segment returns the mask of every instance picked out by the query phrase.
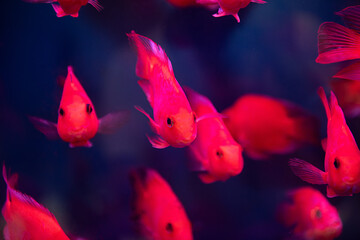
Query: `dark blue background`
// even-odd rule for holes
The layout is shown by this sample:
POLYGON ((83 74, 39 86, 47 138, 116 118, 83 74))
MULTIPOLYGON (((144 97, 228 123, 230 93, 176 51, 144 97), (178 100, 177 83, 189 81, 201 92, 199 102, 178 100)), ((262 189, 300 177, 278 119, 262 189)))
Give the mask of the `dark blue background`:
MULTIPOLYGON (((128 176, 129 169, 139 166, 154 167, 168 181, 183 204, 193 225, 194 239, 281 239, 287 232, 275 221, 275 210, 287 190, 300 186, 308 185, 292 174, 287 164, 288 158, 294 156, 305 159, 323 169, 324 153, 320 146, 306 148, 288 156, 275 157, 268 161, 255 161, 245 157, 245 165, 242 173, 224 183, 204 184, 186 168, 187 157, 185 149, 168 148, 163 150, 152 149, 144 134, 151 134, 147 119, 132 107, 137 104, 151 111, 145 96, 136 82, 137 78, 135 74, 136 55, 129 45, 125 34, 133 30, 152 39, 164 48, 172 62, 175 74, 180 84, 189 86, 210 98, 219 111, 229 106, 241 95, 247 93, 262 93, 292 101, 304 107, 317 116, 321 124, 322 136, 325 136, 326 121, 324 109, 315 91, 321 85, 327 88, 330 79, 345 63, 326 65, 316 64, 318 26, 325 21, 342 22, 334 13, 359 1, 335 1, 324 0, 310 1, 270 0, 266 5, 254 4, 240 11, 240 25, 231 17, 213 18, 210 11, 200 8, 176 9, 163 0, 125 0, 119 1, 101 0, 104 10, 99 13, 89 4, 80 10, 79 18, 68 17, 57 18, 50 4, 31 4, 16 0, 5 0, 0 5, 0 162, 5 161, 7 168, 19 174, 18 189, 34 198, 54 213, 60 224, 67 233, 92 239, 132 239, 136 237, 130 217, 130 198, 131 192, 128 176), (118 133, 108 136, 97 135, 93 140, 94 148, 70 148, 63 141, 49 141, 31 125, 26 116, 31 115, 55 121, 62 91, 57 82, 57 76, 66 74, 68 64, 72 65, 77 76, 93 102, 99 117, 111 111, 126 109, 131 110, 131 119, 118 133)), ((341 239, 360 239, 360 200, 358 194, 352 197, 340 197, 329 200, 339 210, 344 226, 341 239)), ((360 119, 351 119, 348 123, 356 138, 360 140, 360 119)), ((0 203, 5 202, 5 183, 0 181, 0 203)), ((325 194, 325 186, 314 186, 325 194)), ((1 217, 0 228, 5 224, 1 217)))

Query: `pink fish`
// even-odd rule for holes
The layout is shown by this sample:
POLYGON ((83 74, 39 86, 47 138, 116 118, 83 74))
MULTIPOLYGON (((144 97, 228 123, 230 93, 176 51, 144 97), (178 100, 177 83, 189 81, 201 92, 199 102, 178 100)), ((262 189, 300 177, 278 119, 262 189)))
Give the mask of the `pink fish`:
POLYGON ((303 187, 289 192, 288 195, 290 202, 283 203, 278 210, 279 221, 287 227, 293 229, 291 239, 316 240, 331 240, 338 237, 342 231, 342 222, 336 208, 330 204, 326 198, 318 191, 310 187, 303 187))
POLYGON ((317 63, 325 64, 360 58, 360 5, 348 7, 337 13, 337 15, 341 16, 345 22, 348 27, 343 26, 339 24, 332 22, 326 22, 322 24, 319 28, 318 33, 318 48, 319 54, 316 60, 317 63))
POLYGON ((193 240, 191 224, 181 203, 167 182, 161 177, 159 173, 152 169, 146 168, 140 168, 130 172, 130 178, 134 194, 133 195, 133 217, 137 223, 141 234, 148 240, 193 240))
POLYGON ((352 194, 360 192, 360 153, 353 136, 345 121, 345 119, 342 111, 338 104, 336 97, 333 92, 331 92, 330 107, 323 88, 321 86, 318 92, 324 106, 328 120, 327 129, 327 139, 323 140, 323 147, 326 152, 325 157, 325 171, 322 171, 309 163, 299 159, 294 159, 290 160, 289 164, 293 172, 304 181, 314 184, 327 184, 327 197, 346 196, 352 196, 352 194))
POLYGON ((9 179, 7 178, 5 166, 3 166, 3 177, 6 183, 7 187, 6 201, 2 209, 2 215, 4 216, 6 223, 4 230, 4 236, 5 240, 21 240, 26 239, 33 240, 69 240, 59 225, 59 224, 53 215, 44 207, 38 203, 32 198, 14 189, 15 183, 16 185, 17 175, 13 175, 9 179))
POLYGON ((218 13, 217 13, 212 16, 216 17, 220 17, 230 15, 232 15, 239 24, 240 20, 238 13, 240 9, 247 7, 250 3, 250 2, 262 4, 266 3, 266 1, 262 0, 196 0, 196 4, 197 3, 201 5, 208 6, 213 7, 211 6, 217 5, 218 7, 218 13))
POLYGON ((127 34, 131 44, 135 47, 138 57, 136 68, 136 75, 142 79, 137 82, 144 92, 153 110, 154 120, 140 107, 136 105, 136 109, 143 113, 149 119, 151 128, 158 136, 147 137, 154 148, 165 148, 169 146, 178 147, 183 147, 188 145, 194 141, 197 132, 196 121, 196 116, 191 107, 181 87, 175 78, 170 60, 169 59, 162 48, 151 40, 132 31, 130 34, 127 34))
POLYGON ((103 8, 99 3, 97 0, 24 0, 24 1, 32 3, 51 3, 57 15, 57 17, 61 17, 69 15, 73 17, 78 17, 78 14, 81 7, 89 3, 99 11, 101 11, 103 8))
POLYGON ((243 168, 242 147, 234 140, 225 125, 222 119, 223 116, 219 114, 209 99, 202 95, 187 87, 183 88, 189 100, 191 107, 195 112, 199 120, 203 116, 213 115, 215 117, 204 119, 198 122, 198 128, 197 137, 193 143, 189 145, 189 149, 193 158, 193 169, 200 172, 199 175, 200 179, 205 183, 211 183, 219 180, 224 181, 231 177, 239 174, 243 168))
POLYGON ((89 140, 94 137, 98 133, 112 133, 119 129, 125 122, 128 116, 128 112, 121 111, 108 114, 102 118, 98 120, 93 104, 73 72, 73 68, 69 65, 68 70, 68 74, 65 81, 64 88, 59 108, 58 120, 57 124, 46 120, 35 117, 29 117, 29 118, 36 128, 50 139, 56 139, 60 137, 63 141, 70 143, 70 147, 91 147, 92 144, 89 140))

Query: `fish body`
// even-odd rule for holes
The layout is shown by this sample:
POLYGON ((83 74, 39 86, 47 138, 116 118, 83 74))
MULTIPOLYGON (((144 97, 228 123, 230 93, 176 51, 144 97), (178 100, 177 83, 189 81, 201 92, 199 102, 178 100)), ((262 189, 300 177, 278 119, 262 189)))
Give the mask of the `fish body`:
POLYGON ((287 154, 299 148, 305 144, 316 144, 318 140, 318 133, 316 120, 302 109, 289 102, 263 95, 252 94, 248 94, 241 97, 230 107, 224 110, 223 113, 227 117, 223 119, 227 127, 236 141, 240 143, 247 155, 254 159, 266 159, 275 154, 287 154))
POLYGON ((130 42, 136 49, 138 57, 136 68, 136 75, 142 79, 137 82, 144 92, 153 110, 153 119, 140 107, 135 107, 149 118, 151 127, 157 136, 147 137, 154 148, 164 148, 169 146, 178 147, 183 147, 188 145, 195 139, 197 130, 196 125, 196 116, 192 110, 183 90, 175 78, 170 60, 169 59, 162 48, 151 40, 132 31, 128 36, 130 42))
POLYGON ((325 171, 322 171, 310 164, 300 159, 294 159, 290 160, 290 166, 295 174, 305 181, 314 184, 327 184, 327 197, 346 196, 351 196, 352 194, 360 192, 360 152, 352 134, 346 123, 342 110, 338 104, 335 94, 331 91, 330 106, 323 89, 320 87, 318 92, 325 108, 328 120, 327 129, 327 139, 323 139, 323 147, 325 151, 325 159, 324 163, 325 167, 325 171))
POLYGON ((191 240, 193 239, 192 235, 191 224, 181 203, 174 193, 169 185, 155 170, 147 168, 140 168, 130 172, 130 178, 134 192, 133 203, 133 217, 138 224, 141 235, 150 240, 191 240))
POLYGON ((251 2, 258 3, 262 4, 267 2, 261 0, 196 0, 197 3, 201 5, 207 6, 211 6, 218 5, 218 13, 217 13, 212 16, 216 17, 220 17, 230 15, 234 17, 237 21, 239 24, 240 20, 240 19, 238 14, 239 10, 248 6, 251 2))
POLYGON ((2 214, 6 222, 6 225, 3 232, 5 240, 20 240, 25 239, 48 240, 69 240, 59 225, 59 224, 53 215, 44 207, 38 203, 32 198, 14 189, 13 185, 15 184, 16 179, 16 175, 14 175, 8 179, 6 175, 5 167, 3 167, 3 176, 7 186, 7 194, 6 201, 2 209, 2 214))
POLYGON ((342 231, 342 222, 336 208, 330 204, 326 198, 318 191, 310 187, 303 187, 289 192, 288 195, 289 201, 283 203, 278 210, 278 216, 280 221, 287 227, 292 229, 292 235, 294 239, 311 240, 331 240, 339 236, 342 231))
POLYGON ((220 180, 220 181, 224 181, 231 177, 239 174, 243 168, 242 147, 235 141, 226 127, 222 119, 223 116, 219 114, 209 99, 189 88, 184 88, 186 94, 189 100, 191 107, 195 112, 199 120, 203 116, 208 116, 212 115, 215 116, 200 120, 198 123, 197 137, 193 143, 188 147, 193 159, 192 165, 194 170, 199 171, 199 178, 205 183, 209 183, 220 180))
POLYGON ((68 66, 68 74, 65 80, 64 87, 58 112, 58 120, 56 124, 46 120, 35 117, 29 117, 35 127, 50 139, 55 139, 59 137, 64 141, 69 143, 71 147, 90 147, 93 145, 90 141, 98 132, 103 133, 111 133, 120 128, 127 118, 127 112, 122 111, 110 113, 99 120, 96 114, 93 104, 75 75, 71 66, 68 66))
POLYGON ((333 22, 326 22, 320 25, 318 32, 318 50, 319 54, 315 61, 318 63, 325 64, 338 62, 360 58, 360 5, 348 7, 336 14, 342 17, 347 27, 333 22))
POLYGON ((24 1, 32 3, 51 3, 53 8, 57 15, 57 17, 61 17, 69 15, 73 17, 78 17, 78 14, 81 7, 89 3, 90 4, 95 7, 98 11, 102 11, 102 7, 97 0, 24 0, 24 1))

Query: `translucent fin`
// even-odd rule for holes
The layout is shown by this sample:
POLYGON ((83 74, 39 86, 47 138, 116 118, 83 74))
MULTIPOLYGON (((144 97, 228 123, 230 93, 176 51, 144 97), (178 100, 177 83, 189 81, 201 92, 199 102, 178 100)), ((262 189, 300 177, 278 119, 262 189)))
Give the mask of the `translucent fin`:
POLYGON ((88 3, 90 4, 99 12, 103 10, 103 6, 96 0, 89 0, 88 3))
POLYGON ((29 119, 36 129, 43 133, 47 138, 51 140, 55 140, 60 138, 58 134, 57 127, 57 126, 55 123, 39 118, 31 116, 28 116, 29 119))
POLYGON ((338 15, 342 17, 345 23, 348 27, 357 31, 358 32, 360 32, 360 6, 358 5, 356 6, 351 6, 344 9, 336 13, 338 15))
POLYGON ((80 147, 85 147, 89 148, 93 146, 93 145, 88 139, 87 141, 77 142, 69 143, 69 147, 71 148, 80 147))
POLYGON ((351 29, 345 27, 339 24, 331 22, 325 22, 319 27, 318 34, 318 50, 319 54, 316 60, 317 63, 325 64, 360 58, 360 34, 351 29))
POLYGON ((302 180, 312 184, 326 184, 325 180, 324 182, 324 177, 325 173, 309 163, 303 160, 294 158, 295 159, 290 159, 289 164, 289 165, 294 174, 302 179, 302 180))
POLYGON ((138 80, 138 84, 139 84, 146 96, 149 103, 150 103, 151 107, 153 107, 153 90, 151 86, 150 81, 149 81, 145 79, 140 79, 142 80, 138 80))
POLYGON ((151 128, 152 128, 155 133, 158 134, 159 132, 159 128, 160 128, 158 124, 151 118, 147 112, 139 106, 135 106, 135 109, 142 113, 149 119, 151 128))
POLYGON ((328 101, 324 91, 323 87, 319 87, 317 92, 320 97, 322 102, 325 109, 326 114, 329 121, 331 118, 331 113, 328 101))
POLYGON ((130 113, 127 111, 119 111, 117 112, 113 112, 106 115, 99 120, 99 124, 98 133, 105 134, 110 134, 115 132, 121 128, 129 118, 130 113))
POLYGON ((333 78, 338 78, 352 80, 356 81, 360 81, 360 62, 356 62, 356 63, 350 65, 344 68, 333 76, 333 78))
POLYGON ((147 137, 149 141, 153 147, 159 149, 163 149, 169 146, 170 146, 164 139, 159 136, 147 136, 147 137))
POLYGON ((63 17, 67 15, 61 7, 60 5, 56 4, 53 3, 52 6, 57 15, 57 17, 63 17))

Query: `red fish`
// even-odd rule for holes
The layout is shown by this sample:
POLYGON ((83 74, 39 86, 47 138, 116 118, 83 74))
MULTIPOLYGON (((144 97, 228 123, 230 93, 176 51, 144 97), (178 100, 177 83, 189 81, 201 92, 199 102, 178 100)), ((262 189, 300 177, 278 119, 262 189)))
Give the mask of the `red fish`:
POLYGON ((99 3, 97 0, 24 0, 24 1, 32 3, 51 3, 57 15, 57 17, 61 17, 69 15, 73 17, 78 17, 78 13, 81 7, 89 3, 99 11, 101 11, 103 8, 99 3), (57 2, 58 4, 55 3, 57 2))
POLYGON ((317 63, 325 64, 360 58, 360 5, 348 7, 337 13, 336 14, 342 17, 344 21, 348 27, 343 26, 339 24, 332 22, 326 22, 322 24, 319 28, 318 33, 318 48, 319 54, 316 60, 317 63))
POLYGON ((230 107, 222 112, 228 117, 223 120, 234 138, 244 149, 247 155, 255 159, 264 159, 268 158, 273 154, 286 154, 294 151, 303 145, 308 143, 313 144, 320 142, 318 136, 317 124, 316 120, 302 109, 289 102, 262 95, 249 94, 241 97, 230 107))
POLYGON ((181 87, 175 78, 170 60, 169 59, 162 48, 151 40, 132 31, 130 34, 127 34, 131 44, 135 47, 138 57, 136 68, 136 75, 142 79, 137 82, 144 92, 153 110, 154 120, 140 107, 136 105, 136 109, 143 113, 150 121, 151 128, 158 136, 151 137, 147 137, 154 148, 164 148, 170 145, 174 147, 183 147, 188 145, 195 139, 197 130, 196 125, 196 117, 181 87))
POLYGON ((337 79, 335 79, 330 82, 330 85, 336 96, 338 96, 338 101, 341 108, 343 109, 345 116, 351 117, 355 117, 360 115, 360 93, 359 95, 360 89, 360 62, 357 62, 343 69, 332 77, 337 79))
POLYGON ((298 159, 294 159, 290 160, 289 164, 293 172, 304 181, 314 184, 327 184, 327 197, 344 196, 352 196, 352 194, 360 192, 360 153, 353 136, 345 121, 345 119, 342 111, 338 104, 336 97, 331 91, 330 106, 326 98, 325 92, 321 86, 318 92, 324 106, 328 120, 327 129, 327 140, 323 140, 323 147, 326 152, 325 157, 325 172, 322 171, 305 161, 298 159))
POLYGON ((166 0, 170 3, 176 7, 184 7, 195 6, 196 4, 196 0, 166 0))
POLYGON ((267 2, 263 0, 196 0, 196 3, 206 6, 212 6, 217 5, 218 7, 218 13, 217 13, 212 16, 216 17, 220 17, 224 16, 231 15, 236 19, 239 24, 240 20, 238 13, 240 9, 247 7, 250 3, 250 2, 262 4, 263 4, 267 2))
POLYGON ((278 213, 279 219, 286 227, 293 227, 291 239, 316 240, 331 240, 339 236, 342 231, 342 222, 339 216, 337 209, 329 203, 327 199, 318 191, 310 187, 302 187, 287 193, 290 201, 282 204, 279 209, 278 213))
POLYGON ((152 240, 191 240, 193 239, 192 235, 191 224, 182 205, 174 193, 169 185, 155 170, 146 168, 140 168, 130 173, 130 178, 134 192, 133 205, 133 216, 138 224, 140 233, 147 239, 152 240))
POLYGON ((243 167, 242 148, 233 138, 223 122, 222 118, 208 98, 196 92, 189 88, 183 88, 189 100, 191 106, 200 120, 202 115, 214 115, 214 117, 205 119, 198 122, 198 128, 197 137, 193 143, 188 147, 193 157, 193 169, 200 172, 199 177, 205 183, 211 183, 219 180, 224 181, 233 176, 237 175, 242 171, 243 167))
POLYGON ((58 114, 58 122, 57 124, 35 117, 29 117, 34 126, 50 139, 56 139, 59 137, 64 141, 70 143, 70 147, 91 147, 92 144, 89 140, 94 137, 98 133, 112 133, 122 126, 126 120, 128 115, 127 112, 118 112, 110 113, 98 120, 93 104, 73 72, 72 67, 68 66, 68 74, 66 78, 63 91, 58 114))
POLYGON ((53 215, 44 207, 38 203, 32 198, 14 189, 15 183, 16 185, 17 175, 13 175, 8 180, 6 173, 5 165, 3 168, 3 177, 6 183, 7 187, 6 201, 2 209, 2 215, 4 216, 6 223, 4 230, 4 236, 5 240, 35 239, 38 240, 69 240, 59 225, 59 224, 53 215))

